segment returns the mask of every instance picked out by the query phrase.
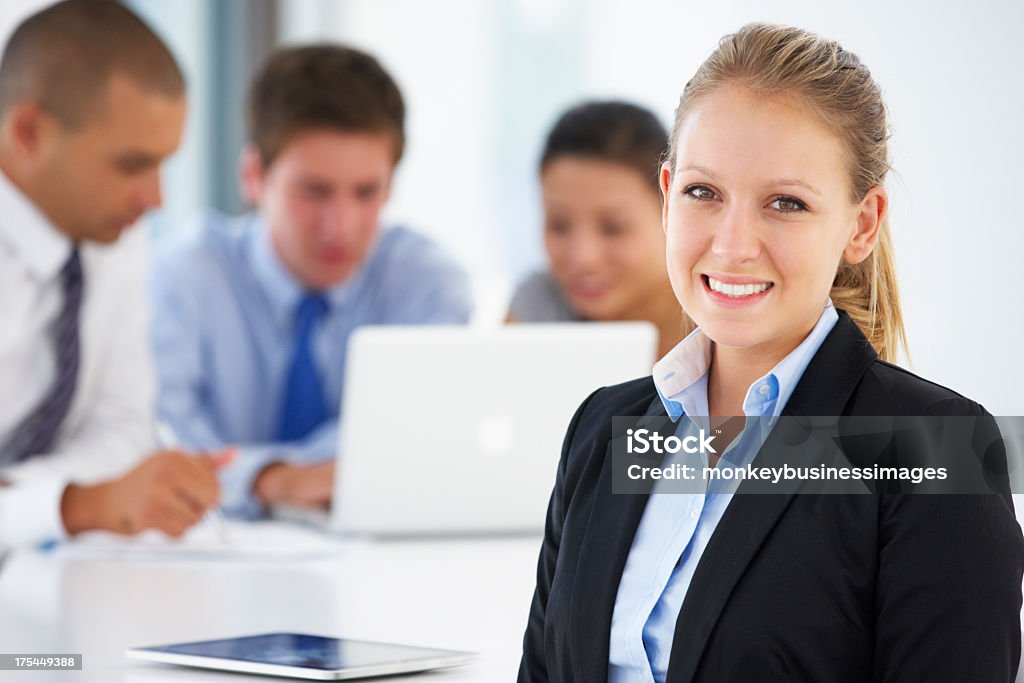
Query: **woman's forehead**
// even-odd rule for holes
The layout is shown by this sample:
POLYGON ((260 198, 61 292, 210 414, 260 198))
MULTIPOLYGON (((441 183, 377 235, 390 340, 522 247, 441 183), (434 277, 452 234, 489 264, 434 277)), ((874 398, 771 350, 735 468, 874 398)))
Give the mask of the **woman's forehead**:
POLYGON ((741 87, 725 87, 708 94, 692 105, 681 123, 675 145, 676 152, 675 171, 679 173, 693 172, 721 182, 771 183, 784 180, 806 185, 820 194, 828 191, 831 182, 845 187, 847 177, 841 140, 823 124, 815 112, 794 97, 765 97, 741 87))

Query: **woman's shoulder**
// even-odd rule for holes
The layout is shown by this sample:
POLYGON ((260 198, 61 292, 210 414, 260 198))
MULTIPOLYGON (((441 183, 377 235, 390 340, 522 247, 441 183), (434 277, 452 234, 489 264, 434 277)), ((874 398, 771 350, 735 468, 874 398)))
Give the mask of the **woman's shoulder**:
POLYGON ((853 397, 850 412, 854 414, 901 415, 927 415, 966 416, 986 414, 984 406, 948 387, 922 377, 904 368, 876 358, 868 367, 853 397))
POLYGON ((529 275, 519 283, 512 296, 509 311, 510 316, 521 322, 564 322, 579 321, 579 317, 571 307, 550 272, 542 269, 529 275))
POLYGON ((607 386, 597 389, 581 404, 570 426, 570 435, 573 441, 577 443, 593 439, 608 440, 611 436, 612 418, 644 415, 658 395, 651 376, 646 376, 615 385, 607 386))
POLYGON ((595 405, 595 409, 605 410, 613 410, 631 407, 641 404, 649 404, 657 395, 652 376, 645 376, 617 384, 603 387, 592 394, 592 401, 595 405))
MULTIPOLYGON (((567 491, 575 491, 580 482, 588 481, 595 485, 603 464, 606 451, 605 445, 612 439, 614 418, 645 415, 657 396, 652 378, 648 376, 616 385, 601 387, 589 395, 578 408, 569 425, 563 446, 561 466, 564 472, 563 488, 567 491)), ((573 494, 566 493, 566 503, 573 494)))

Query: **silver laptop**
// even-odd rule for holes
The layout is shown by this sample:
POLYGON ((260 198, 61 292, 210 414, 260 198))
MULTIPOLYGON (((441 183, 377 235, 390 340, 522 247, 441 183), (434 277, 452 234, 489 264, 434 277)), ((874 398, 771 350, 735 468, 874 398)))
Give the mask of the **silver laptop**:
POLYGON ((362 535, 443 535, 533 532, 542 530, 565 431, 576 408, 594 389, 650 374, 657 346, 657 331, 649 323, 582 323, 578 324, 520 324, 490 329, 448 326, 364 327, 356 331, 349 342, 334 496, 328 522, 331 531, 362 535))

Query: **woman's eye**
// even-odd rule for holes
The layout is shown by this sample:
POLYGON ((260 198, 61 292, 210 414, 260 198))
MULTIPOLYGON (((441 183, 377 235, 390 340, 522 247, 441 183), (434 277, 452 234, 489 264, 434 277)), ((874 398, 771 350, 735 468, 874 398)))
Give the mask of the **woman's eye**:
POLYGON ((807 208, 803 202, 795 198, 787 196, 778 196, 771 202, 769 206, 780 212, 787 213, 805 211, 807 208))
POLYGON ((684 194, 698 201, 709 201, 714 199, 716 195, 711 189, 706 186, 700 185, 691 185, 684 190, 684 194))
POLYGON ((615 237, 624 233, 625 229, 623 225, 619 223, 607 222, 601 224, 601 233, 608 237, 615 237))

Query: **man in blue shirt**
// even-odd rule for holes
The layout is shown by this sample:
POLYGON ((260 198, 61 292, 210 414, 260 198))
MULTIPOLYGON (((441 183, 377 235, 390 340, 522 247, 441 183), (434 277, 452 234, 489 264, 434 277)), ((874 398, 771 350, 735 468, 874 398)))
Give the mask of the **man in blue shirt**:
POLYGON ((284 49, 272 55, 252 84, 249 102, 250 143, 242 158, 242 190, 258 211, 232 219, 213 213, 167 240, 156 252, 153 287, 155 309, 154 347, 160 381, 158 411, 178 440, 194 448, 238 444, 237 460, 221 474, 225 509, 236 515, 255 517, 272 505, 323 507, 330 501, 348 337, 357 326, 369 324, 465 323, 473 309, 466 275, 435 243, 404 228, 380 229, 379 221, 404 144, 404 105, 397 86, 372 56, 330 44, 284 49))

